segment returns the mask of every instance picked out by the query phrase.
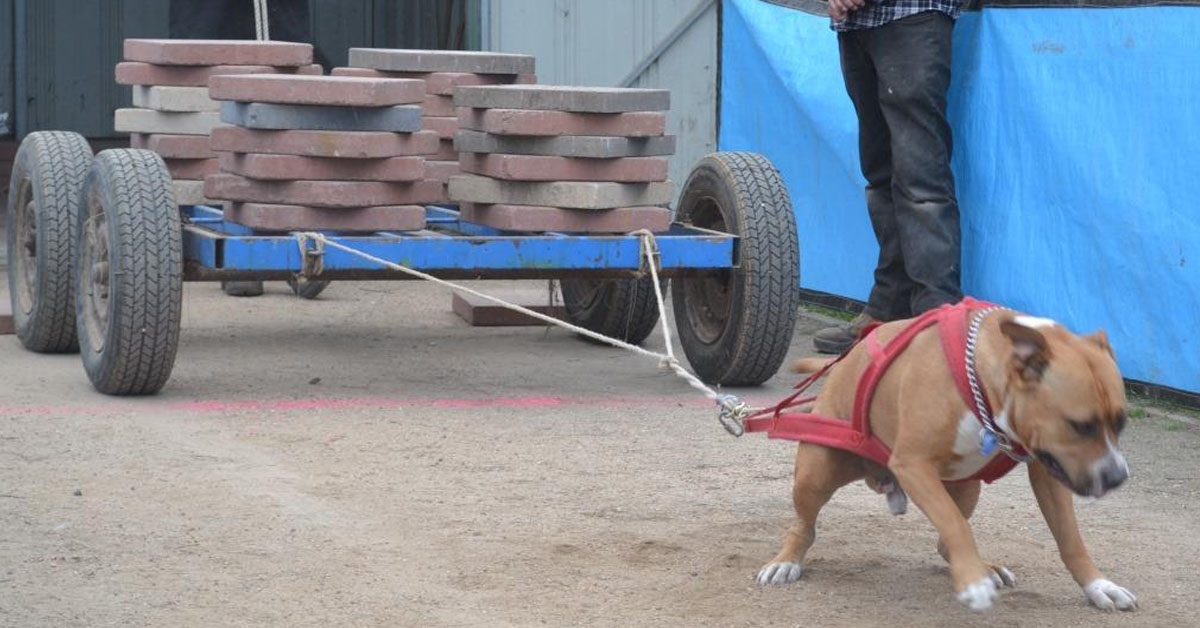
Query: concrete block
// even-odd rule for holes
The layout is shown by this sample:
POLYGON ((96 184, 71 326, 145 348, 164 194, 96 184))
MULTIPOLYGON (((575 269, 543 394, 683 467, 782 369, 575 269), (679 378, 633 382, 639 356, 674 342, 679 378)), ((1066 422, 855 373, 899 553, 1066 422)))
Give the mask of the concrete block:
MULTIPOLYGON (((452 299, 452 310, 472 327, 544 326, 548 323, 500 306, 489 301, 473 295, 455 292, 452 299)), ((566 319, 566 311, 559 298, 556 305, 550 305, 549 291, 517 290, 498 290, 489 292, 509 303, 513 303, 542 314, 564 320, 566 319)))
POLYGON ((371 78, 396 78, 426 80, 426 93, 434 95, 452 96, 455 88, 460 86, 481 85, 537 84, 537 77, 533 74, 520 74, 516 75, 500 74, 480 74, 457 72, 388 72, 365 68, 344 67, 331 70, 332 76, 347 76, 371 78))
POLYGON ((207 178, 205 182, 205 192, 208 197, 229 201, 334 208, 356 208, 380 206, 425 204, 433 201, 441 192, 441 184, 430 181, 403 183, 346 181, 271 181, 253 180, 230 174, 219 174, 207 178))
POLYGON ((446 96, 430 94, 425 97, 422 106, 422 113, 424 116, 437 117, 452 117, 457 116, 457 109, 454 105, 452 96, 446 96))
POLYGON ((313 46, 309 44, 277 41, 175 39, 126 39, 124 43, 124 58, 129 61, 135 61, 163 65, 194 66, 217 65, 237 65, 300 66, 313 64, 313 46))
POLYGON ((130 144, 131 148, 152 150, 165 159, 182 159, 186 160, 215 158, 215 155, 210 148, 208 136, 157 134, 141 134, 135 133, 130 135, 130 144))
POLYGON ((200 180, 175 180, 173 183, 176 203, 179 205, 216 205, 216 203, 205 196, 204 191, 205 182, 200 180))
POLYGON ((425 161, 426 174, 426 178, 443 184, 448 183, 450 177, 461 173, 460 164, 456 161, 432 161, 425 161))
POLYGON ((504 109, 547 110, 587 113, 615 113, 665 111, 670 109, 670 94, 669 90, 622 88, 530 85, 462 86, 454 92, 456 106, 463 107, 504 109))
POLYGON ((453 139, 442 139, 439 144, 437 152, 426 156, 426 159, 440 161, 457 161, 459 157, 459 153, 455 148, 453 139))
POLYGON ((633 158, 597 159, 496 154, 460 153, 459 160, 463 171, 499 179, 523 181, 600 181, 630 183, 664 181, 668 179, 669 161, 665 158, 633 158))
POLYGON ((216 112, 196 112, 170 113, 145 109, 123 108, 115 110, 114 119, 114 127, 116 132, 154 134, 191 135, 202 136, 209 135, 213 129, 221 125, 220 115, 216 112))
POLYGON ((259 65, 173 66, 165 66, 136 62, 121 62, 116 65, 115 75, 117 84, 128 85, 149 85, 207 87, 210 78, 214 76, 237 74, 270 74, 274 73, 290 75, 321 75, 324 69, 319 65, 307 65, 294 68, 287 68, 259 65))
POLYGON ((453 139, 459 128, 457 117, 444 117, 426 116, 422 118, 423 130, 432 131, 438 133, 439 137, 443 139, 453 139))
POLYGON ((132 89, 132 99, 134 107, 149 109, 166 112, 206 112, 219 110, 219 103, 209 98, 208 90, 203 87, 150 86, 134 85, 132 89))
POLYGON ((350 48, 349 53, 349 66, 387 71, 420 72, 448 72, 490 74, 531 74, 535 72, 535 58, 527 55, 472 51, 406 50, 367 48, 350 48))
POLYGON ((666 115, 658 112, 638 112, 615 114, 594 114, 539 110, 489 109, 478 109, 462 107, 457 110, 460 127, 498 135, 537 136, 577 135, 584 136, 649 137, 664 136, 666 129, 666 115))
POLYGON ((331 107, 307 105, 288 105, 230 102, 226 101, 221 104, 220 120, 224 122, 247 128, 275 130, 306 130, 411 133, 422 129, 421 109, 417 106, 365 107, 331 107))
POLYGON ((439 148, 439 139, 436 133, 423 131, 411 134, 372 132, 290 131, 277 131, 246 129, 238 127, 224 126, 214 130, 210 140, 213 151, 294 155, 316 157, 362 159, 435 154, 439 148))
POLYGON ((633 207, 591 211, 584 211, 551 207, 508 205, 484 205, 463 202, 460 206, 460 219, 506 231, 528 231, 541 232, 550 231, 574 233, 627 233, 645 228, 653 232, 664 232, 669 230, 671 221, 670 210, 660 207, 633 207))
POLYGON ((422 157, 397 157, 381 159, 337 159, 288 155, 221 153, 219 158, 222 171, 252 179, 269 180, 316 180, 405 182, 426 179, 426 160, 422 157))
POLYGON ((460 129, 455 138, 455 147, 459 152, 513 154, 591 158, 646 157, 672 155, 675 150, 675 136, 636 138, 589 136, 524 137, 518 136, 493 135, 472 130, 460 129))
POLYGON ((348 107, 384 107, 423 102, 426 87, 422 81, 410 79, 361 78, 337 76, 275 75, 230 75, 213 77, 209 85, 210 95, 214 100, 297 105, 314 105, 348 107))
POLYGON ((178 180, 202 180, 209 175, 216 174, 220 171, 217 159, 164 159, 172 178, 178 180))
POLYGON ((674 189, 671 181, 642 184, 630 184, 599 182, 524 182, 504 181, 473 175, 457 175, 451 177, 447 185, 451 201, 485 204, 527 205, 562 208, 591 210, 660 205, 664 205, 674 200, 674 189))
POLYGON ((419 205, 366 207, 353 209, 335 209, 294 205, 283 205, 225 202, 225 219, 260 231, 310 231, 329 230, 353 232, 396 231, 411 231, 424 229, 426 224, 426 209, 419 205))

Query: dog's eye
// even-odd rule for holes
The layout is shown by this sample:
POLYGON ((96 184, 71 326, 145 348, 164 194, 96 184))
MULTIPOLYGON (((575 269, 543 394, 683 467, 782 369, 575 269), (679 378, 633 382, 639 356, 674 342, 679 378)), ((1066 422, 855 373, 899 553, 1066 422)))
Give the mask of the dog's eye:
POLYGON ((1119 414, 1114 424, 1114 430, 1117 435, 1121 434, 1126 427, 1127 419, 1126 414, 1122 412, 1123 413, 1119 414))
POLYGON ((1095 436, 1098 430, 1098 425, 1095 421, 1081 422, 1067 419, 1067 422, 1077 434, 1083 437, 1090 437, 1095 436))

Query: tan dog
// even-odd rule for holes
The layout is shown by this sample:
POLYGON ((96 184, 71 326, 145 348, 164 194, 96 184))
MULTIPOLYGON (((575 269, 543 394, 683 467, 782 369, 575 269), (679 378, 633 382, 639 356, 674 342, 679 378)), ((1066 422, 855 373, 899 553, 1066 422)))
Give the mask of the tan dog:
MULTIPOLYGON (((878 491, 888 493, 893 512, 904 512, 904 492, 925 513, 940 534, 938 552, 948 561, 957 598, 975 610, 990 608, 1000 587, 1016 584, 1010 570, 980 558, 968 521, 980 495, 981 482, 943 483, 971 476, 1000 451, 984 456, 979 447, 979 423, 956 390, 936 328, 922 331, 895 361, 878 386, 870 408, 871 431, 893 450, 887 469, 848 452, 801 442, 795 460, 794 505, 798 517, 786 536, 782 550, 758 573, 759 584, 786 584, 799 579, 804 558, 815 537, 815 524, 818 512, 838 488, 863 478, 878 491)), ((976 354, 977 375, 999 413, 996 421, 1009 436, 1036 457, 1027 466, 1033 491, 1065 564, 1090 601, 1103 610, 1136 608, 1136 596, 1102 576, 1090 559, 1077 526, 1071 493, 1099 497, 1128 479, 1128 468, 1115 443, 1126 422, 1124 385, 1104 333, 1080 338, 1052 321, 1004 312, 991 313, 981 324, 976 354)), ((814 406, 815 414, 849 420, 857 384, 870 358, 862 342, 833 368, 814 406)), ((878 328, 881 345, 897 335, 909 321, 897 321, 878 328)), ((801 360, 795 368, 803 372, 815 371, 827 361, 801 360)))

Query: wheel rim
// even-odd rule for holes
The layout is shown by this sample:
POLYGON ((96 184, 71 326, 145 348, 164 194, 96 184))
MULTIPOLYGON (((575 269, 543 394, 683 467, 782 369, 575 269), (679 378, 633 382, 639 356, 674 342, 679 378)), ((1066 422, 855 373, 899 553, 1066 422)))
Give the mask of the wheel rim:
POLYGON ((103 350, 109 316, 109 306, 111 274, 107 222, 99 196, 94 192, 89 195, 87 206, 87 216, 80 244, 80 257, 79 280, 83 298, 83 315, 84 325, 90 340, 90 345, 96 353, 103 350))
MULTIPOLYGON (((733 282, 731 271, 726 269, 707 277, 682 280, 682 289, 688 321, 698 340, 706 344, 714 344, 722 337, 731 315, 733 282)), ((728 233, 726 222, 716 198, 704 197, 698 200, 691 214, 691 224, 697 227, 728 233)))
POLYGON ((25 178, 20 183, 14 205, 14 223, 13 227, 15 238, 14 264, 18 281, 14 288, 18 303, 23 313, 29 314, 33 311, 38 277, 37 250, 37 207, 32 194, 32 185, 30 179, 25 178))

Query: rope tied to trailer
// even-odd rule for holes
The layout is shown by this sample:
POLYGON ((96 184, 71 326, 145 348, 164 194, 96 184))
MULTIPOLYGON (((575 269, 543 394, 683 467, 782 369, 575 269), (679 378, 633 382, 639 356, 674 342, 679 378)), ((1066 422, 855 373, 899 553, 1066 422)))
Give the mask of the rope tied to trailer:
POLYGON ((737 396, 716 392, 680 363, 674 353, 672 338, 659 277, 660 253, 654 234, 646 229, 630 233, 640 238, 642 261, 652 280, 667 353, 658 353, 618 339, 609 337, 576 325, 481 292, 381 258, 330 239, 323 234, 315 232, 295 232, 302 260, 307 265, 312 257, 323 257, 327 248, 334 248, 390 269, 483 299, 504 308, 587 337, 602 343, 658 360, 660 370, 672 372, 719 407, 718 420, 726 431, 737 438, 744 434, 744 420, 755 411, 737 396))

